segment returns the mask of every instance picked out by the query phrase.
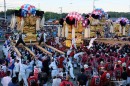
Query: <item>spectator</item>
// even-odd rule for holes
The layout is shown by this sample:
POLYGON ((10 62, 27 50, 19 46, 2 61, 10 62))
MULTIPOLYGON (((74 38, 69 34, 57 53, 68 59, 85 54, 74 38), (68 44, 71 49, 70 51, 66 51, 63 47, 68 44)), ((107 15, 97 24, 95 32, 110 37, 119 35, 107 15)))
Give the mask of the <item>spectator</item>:
POLYGON ((7 71, 6 75, 8 76, 3 77, 1 81, 1 84, 4 86, 8 86, 9 82, 11 81, 10 72, 11 71, 7 71))
POLYGON ((127 82, 127 74, 126 67, 123 67, 122 78, 123 79, 122 82, 123 80, 122 86, 126 86, 127 82))
POLYGON ((34 76, 32 72, 31 72, 29 77, 28 80, 28 86, 32 86, 32 84, 34 86, 34 85, 33 84, 35 83, 36 85, 35 86, 36 86, 38 86, 36 77, 34 76))
POLYGON ((87 76, 84 74, 85 72, 84 68, 81 68, 81 73, 78 75, 77 80, 78 86, 82 86, 86 85, 87 80, 87 76))
POLYGON ((74 86, 73 83, 69 81, 69 76, 66 76, 66 80, 63 80, 60 84, 60 86, 74 86))
POLYGON ((39 86, 47 86, 48 77, 46 72, 45 72, 43 68, 42 69, 42 70, 38 75, 39 86))
POLYGON ((58 77, 53 78, 52 86, 59 86, 61 82, 61 79, 59 75, 56 76, 58 77))
POLYGON ((18 83, 18 78, 17 77, 13 77, 11 82, 9 82, 8 86, 19 86, 18 83))

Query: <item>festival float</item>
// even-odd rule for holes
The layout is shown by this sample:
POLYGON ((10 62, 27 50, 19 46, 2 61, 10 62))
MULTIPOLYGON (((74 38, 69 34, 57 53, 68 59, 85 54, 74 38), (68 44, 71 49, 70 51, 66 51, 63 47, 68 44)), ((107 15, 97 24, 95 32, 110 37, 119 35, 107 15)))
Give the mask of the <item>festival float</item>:
POLYGON ((17 23, 17 31, 21 32, 27 36, 24 38, 25 43, 26 42, 35 42, 37 41, 36 32, 38 30, 40 30, 40 26, 41 27, 45 24, 41 23, 45 21, 43 21, 44 19, 44 18, 42 19, 44 12, 42 11, 37 10, 35 6, 29 4, 26 4, 22 5, 19 9, 15 10, 15 12, 13 16, 12 15, 11 23, 10 25, 11 29, 15 29, 14 28, 17 23))
MULTIPOLYGON (((34 48, 41 50, 39 51, 45 53, 51 56, 52 54, 50 51, 49 53, 47 49, 51 49, 57 52, 64 54, 65 53, 53 47, 46 44, 44 44, 44 48, 45 47, 47 48, 45 49, 39 45, 37 45, 38 40, 37 39, 37 31, 41 30, 42 29, 44 28, 42 27, 49 26, 53 27, 53 25, 44 25, 45 19, 43 15, 44 13, 43 11, 37 10, 35 6, 29 4, 25 4, 23 5, 19 8, 15 10, 13 15, 12 16, 10 27, 15 33, 15 26, 16 28, 16 33, 18 34, 20 33, 25 34, 26 38, 25 36, 24 41, 26 44, 26 46, 17 46, 17 47, 20 51, 21 49, 29 52, 32 57, 35 57, 34 51, 33 53, 34 48)), ((60 25, 56 27, 58 27, 58 36, 60 36, 60 25)), ((18 39, 14 39, 12 43, 14 43, 14 40, 16 40, 17 43, 17 40, 18 39)), ((14 48, 15 47, 14 45, 16 44, 13 44, 14 48)), ((17 51, 18 53, 18 50, 17 51)))
POLYGON ((96 32, 99 31, 100 32, 102 37, 104 36, 104 27, 102 26, 104 26, 106 21, 106 17, 107 13, 105 13, 103 9, 98 8, 94 10, 93 11, 89 19, 90 19, 90 29, 91 27, 90 32, 90 37, 96 37, 96 32))
POLYGON ((82 35, 83 29, 82 22, 83 18, 82 15, 77 12, 72 12, 68 14, 64 20, 62 19, 60 23, 63 25, 62 30, 62 37, 66 37, 66 41, 64 42, 66 42, 66 46, 69 47, 72 45, 71 40, 76 37, 77 37, 76 44, 79 44, 83 42, 82 40, 83 38, 83 33, 82 35))
POLYGON ((116 35, 121 36, 127 36, 128 35, 129 25, 129 20, 127 18, 121 17, 122 18, 118 18, 115 23, 114 26, 114 31, 116 35))

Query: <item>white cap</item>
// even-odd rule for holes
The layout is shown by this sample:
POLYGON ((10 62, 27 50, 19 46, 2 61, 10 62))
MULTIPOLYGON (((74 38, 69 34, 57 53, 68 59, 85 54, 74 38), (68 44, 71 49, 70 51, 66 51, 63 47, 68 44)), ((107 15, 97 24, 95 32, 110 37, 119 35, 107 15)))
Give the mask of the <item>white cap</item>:
POLYGON ((65 55, 60 55, 63 57, 65 57, 65 55))
POLYGON ((128 69, 130 69, 130 66, 128 66, 128 69))
POLYGON ((107 79, 110 79, 110 73, 107 73, 106 76, 107 79))
POLYGON ((126 67, 126 63, 125 62, 121 64, 123 65, 121 66, 126 67))
POLYGON ((120 59, 118 62, 119 63, 121 63, 120 59))
POLYGON ((102 64, 103 64, 103 61, 99 62, 102 64))
POLYGON ((86 64, 85 63, 84 68, 88 68, 88 65, 86 64))

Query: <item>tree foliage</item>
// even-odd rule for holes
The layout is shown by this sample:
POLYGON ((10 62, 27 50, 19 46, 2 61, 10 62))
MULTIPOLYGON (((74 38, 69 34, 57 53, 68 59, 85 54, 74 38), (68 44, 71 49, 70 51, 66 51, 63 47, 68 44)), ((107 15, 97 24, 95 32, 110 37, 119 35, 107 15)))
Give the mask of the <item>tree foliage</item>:
MULTIPOLYGON (((65 18, 67 14, 68 13, 63 13, 61 14, 53 12, 45 12, 44 15, 46 20, 52 19, 56 19, 65 18)), ((123 12, 108 12, 108 14, 109 14, 111 18, 115 18, 124 17, 128 18, 130 21, 130 12, 125 12, 127 13, 123 12)), ((9 16, 13 14, 14 12, 14 10, 12 9, 8 9, 10 10, 7 10, 6 14, 7 12, 7 16, 9 16)), ((2 12, 4 11, 0 12, 0 17, 4 17, 4 12, 2 12)), ((82 15, 85 16, 85 14, 82 15)))

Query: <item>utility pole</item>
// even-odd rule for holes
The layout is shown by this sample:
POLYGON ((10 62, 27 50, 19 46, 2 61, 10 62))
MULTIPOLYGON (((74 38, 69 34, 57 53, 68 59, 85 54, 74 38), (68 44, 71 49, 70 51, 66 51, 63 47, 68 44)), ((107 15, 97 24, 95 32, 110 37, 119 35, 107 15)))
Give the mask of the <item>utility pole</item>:
POLYGON ((95 8, 95 1, 99 1, 97 0, 93 0, 93 11, 95 8))
POLYGON ((6 1, 4 0, 4 11, 5 23, 6 21, 6 1))
POLYGON ((93 11, 95 8, 95 0, 93 0, 93 11))

